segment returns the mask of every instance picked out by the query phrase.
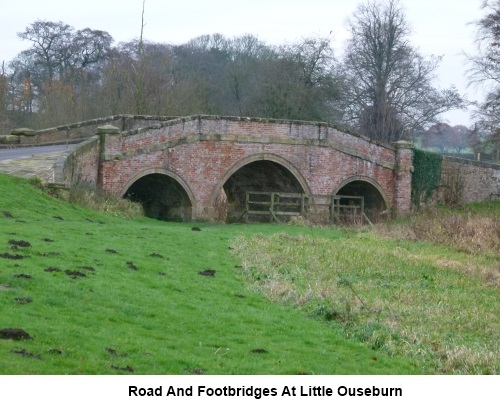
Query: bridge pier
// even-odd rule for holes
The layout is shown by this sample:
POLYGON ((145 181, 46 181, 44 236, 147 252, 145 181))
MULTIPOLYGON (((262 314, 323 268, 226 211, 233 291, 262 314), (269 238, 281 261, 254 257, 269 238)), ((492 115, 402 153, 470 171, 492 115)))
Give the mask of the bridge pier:
POLYGON ((99 154, 97 180, 97 186, 105 190, 107 189, 107 183, 114 181, 110 176, 110 173, 106 173, 105 167, 108 162, 120 156, 121 136, 121 132, 119 128, 111 125, 105 125, 97 129, 97 135, 99 138, 99 154))
POLYGON ((413 161, 413 144, 406 141, 398 141, 391 144, 396 148, 395 158, 394 177, 394 186, 393 209, 396 216, 407 215, 411 212, 411 193, 412 183, 413 161))
POLYGON ((210 222, 215 220, 216 219, 215 210, 216 212, 215 207, 206 206, 204 207, 198 206, 198 208, 193 210, 193 221, 199 221, 203 222, 207 221, 210 222))

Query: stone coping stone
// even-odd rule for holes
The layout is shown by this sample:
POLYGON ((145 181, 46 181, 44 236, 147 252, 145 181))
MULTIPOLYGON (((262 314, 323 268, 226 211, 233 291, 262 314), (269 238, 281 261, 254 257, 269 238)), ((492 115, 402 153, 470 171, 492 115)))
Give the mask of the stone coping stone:
POLYGON ((121 132, 119 128, 115 126, 109 125, 103 125, 105 126, 98 127, 97 130, 97 134, 101 135, 102 134, 118 134, 121 132))
POLYGON ((19 136, 15 135, 0 135, 0 144, 16 144, 20 143, 20 139, 19 136))
POLYGON ((14 129, 11 133, 11 135, 32 136, 36 135, 36 131, 32 129, 28 128, 16 128, 18 129, 14 129))

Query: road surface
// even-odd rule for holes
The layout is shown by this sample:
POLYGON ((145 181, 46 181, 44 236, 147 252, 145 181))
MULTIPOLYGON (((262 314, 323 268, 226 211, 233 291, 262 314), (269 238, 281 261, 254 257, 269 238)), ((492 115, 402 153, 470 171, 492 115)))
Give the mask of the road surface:
POLYGON ((75 145, 70 145, 65 144, 65 145, 38 146, 36 147, 23 147, 7 149, 0 149, 0 161, 13 159, 24 158, 42 154, 60 152, 64 152, 71 149, 75 147, 75 145))

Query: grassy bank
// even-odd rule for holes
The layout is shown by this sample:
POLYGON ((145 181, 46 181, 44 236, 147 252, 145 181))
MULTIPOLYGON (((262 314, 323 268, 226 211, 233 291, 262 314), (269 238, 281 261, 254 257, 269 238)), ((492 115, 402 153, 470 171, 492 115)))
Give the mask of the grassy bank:
POLYGON ((497 217, 500 207, 499 202, 458 212, 442 209, 420 214, 401 223, 379 226, 375 232, 350 232, 346 237, 336 240, 324 238, 314 229, 308 234, 292 236, 285 234, 236 239, 235 246, 243 264, 247 281, 272 301, 285 303, 326 322, 349 339, 362 342, 381 352, 413 359, 427 372, 471 374, 500 374, 500 329, 499 325, 500 303, 499 297, 500 277, 500 226, 497 217))
MULTIPOLYGON (((283 226, 211 226, 207 224, 166 223, 148 219, 126 220, 84 209, 50 197, 19 179, 0 175, 0 331, 16 329, 24 331, 30 339, 0 339, 0 372, 4 374, 337 374, 400 374, 425 372, 411 360, 378 352, 363 344, 345 339, 339 332, 295 309, 272 302, 244 283, 239 258, 230 250, 236 237, 251 237, 256 234, 271 236, 279 231, 298 236, 308 229, 283 226), (192 231, 197 225, 202 231, 192 231)), ((335 240, 343 236, 339 231, 326 229, 317 231, 322 238, 335 240)))
MULTIPOLYGON (((25 331, 30 339, 0 339, 0 374, 395 374, 436 373, 499 374, 499 257, 494 238, 486 238, 472 251, 455 246, 446 238, 436 242, 431 237, 444 228, 436 217, 432 221, 436 226, 423 227, 426 236, 416 236, 414 225, 428 219, 423 217, 368 231, 359 231, 279 225, 219 225, 158 222, 147 218, 121 219, 111 207, 108 215, 81 208, 49 196, 21 180, 0 175, 0 336, 7 328, 25 331)), ((475 215, 494 218, 500 206, 476 207, 475 215)), ((476 218, 461 212, 467 220, 476 218)))

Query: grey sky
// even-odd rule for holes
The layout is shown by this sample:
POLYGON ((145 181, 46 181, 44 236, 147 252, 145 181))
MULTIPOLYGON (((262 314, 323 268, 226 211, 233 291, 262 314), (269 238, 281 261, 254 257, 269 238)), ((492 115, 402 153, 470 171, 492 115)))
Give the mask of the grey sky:
MULTIPOLYGON (((180 44, 200 35, 218 32, 229 37, 249 33, 270 44, 291 42, 306 36, 327 35, 332 31, 333 43, 337 56, 341 55, 346 36, 345 21, 353 13, 360 1, 354 0, 256 0, 249 1, 221 0, 200 1, 186 0, 182 1, 146 0, 144 38, 153 41, 180 44)), ((16 34, 36 20, 62 21, 78 29, 89 28, 108 31, 117 42, 128 41, 140 35, 142 0, 76 0, 72 1, 50 0, 1 0, 0 15, 0 61, 10 62, 20 51, 28 48, 31 44, 18 38, 16 34)), ((481 0, 400 0, 413 31, 411 38, 412 45, 418 48, 423 55, 443 55, 436 83, 438 87, 444 88, 454 84, 461 93, 468 93, 470 99, 481 98, 481 93, 466 87, 465 60, 461 52, 474 52, 474 26, 469 23, 481 18, 481 0)), ((443 116, 452 124, 470 124, 468 112, 456 111, 443 116)))

